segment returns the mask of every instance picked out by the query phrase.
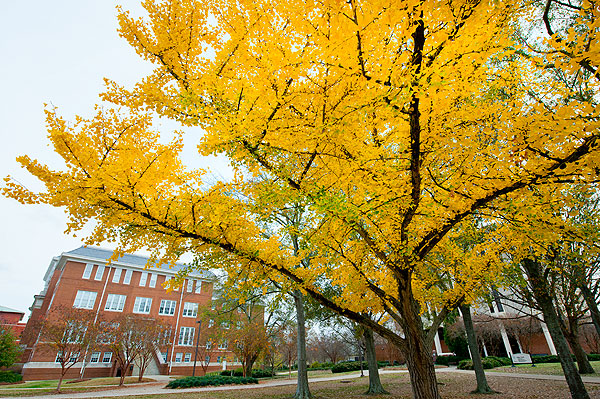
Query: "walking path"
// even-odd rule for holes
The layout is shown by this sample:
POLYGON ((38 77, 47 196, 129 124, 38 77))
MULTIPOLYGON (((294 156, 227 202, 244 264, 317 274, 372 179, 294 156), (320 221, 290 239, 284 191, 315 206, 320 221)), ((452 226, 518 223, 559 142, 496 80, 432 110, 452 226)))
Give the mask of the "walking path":
MULTIPOLYGON (((235 385, 212 387, 204 387, 181 389, 165 389, 164 387, 171 378, 168 376, 151 376, 158 381, 131 386, 127 386, 123 388, 113 387, 106 387, 107 389, 103 391, 79 392, 57 395, 29 396, 26 398, 57 399, 94 398, 123 397, 138 395, 163 395, 193 392, 202 392, 236 390, 253 389, 278 386, 295 385, 297 379, 266 380, 262 380, 259 384, 241 385, 235 385)), ((526 374, 514 373, 494 372, 487 375, 517 378, 563 381, 565 380, 564 376, 526 374)), ((344 380, 352 379, 360 377, 360 373, 346 375, 308 378, 310 383, 344 380)), ((451 373, 474 374, 474 371, 463 370, 459 370, 454 367, 436 369, 436 373, 451 373)), ((600 377, 581 377, 585 383, 600 384, 600 377)), ((379 370, 379 374, 396 374, 407 373, 407 370, 379 370)), ((3 391, 0 388, 0 399, 3 391)), ((365 369, 365 375, 369 374, 365 369)))

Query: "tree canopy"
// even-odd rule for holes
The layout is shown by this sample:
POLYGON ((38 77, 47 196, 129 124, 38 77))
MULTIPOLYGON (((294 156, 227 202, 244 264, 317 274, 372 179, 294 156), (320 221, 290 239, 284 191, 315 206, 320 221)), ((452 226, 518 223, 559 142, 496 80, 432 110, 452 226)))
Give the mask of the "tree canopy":
MULTIPOLYGON (((434 325, 487 275, 499 272, 493 266, 481 273, 481 258, 444 272, 465 275, 446 291, 431 283, 432 269, 428 261, 436 251, 453 252, 451 234, 475 215, 492 220, 527 209, 524 197, 549 202, 556 186, 575 181, 596 181, 599 161, 597 143, 600 130, 598 87, 600 8, 595 2, 585 0, 560 13, 550 0, 544 8, 534 1, 318 1, 280 2, 272 0, 234 1, 145 1, 146 18, 136 18, 119 9, 120 33, 140 55, 155 65, 154 72, 130 89, 110 80, 94 115, 68 123, 53 109, 47 109, 49 139, 67 167, 57 172, 25 156, 17 160, 47 186, 44 193, 33 193, 7 177, 3 193, 26 203, 42 202, 67 209, 69 231, 77 231, 91 219, 97 224, 87 242, 118 241, 123 251, 149 247, 161 261, 172 262, 185 252, 218 254, 226 269, 228 257, 260 276, 300 287, 322 304, 373 329, 404 349, 416 397, 438 398, 429 350, 434 335, 425 333, 420 316, 426 301, 433 300, 434 325), (238 173, 232 181, 206 185, 205 171, 186 168, 180 159, 183 132, 169 139, 151 127, 154 115, 173 119, 201 134, 198 147, 200 154, 226 153, 238 173), (305 248, 296 255, 279 234, 265 234, 264 220, 287 203, 305 205, 311 223, 292 227, 305 248), (403 336, 364 315, 364 311, 386 312, 405 331, 403 336), (335 297, 323 293, 319 278, 340 289, 335 297), (579 82, 587 97, 565 82, 579 82), (254 180, 257 175, 268 176, 268 184, 254 180), (526 29, 539 33, 537 39, 523 33, 526 29), (556 14, 569 16, 555 24, 556 14)), ((475 253, 495 259, 494 240, 482 240, 490 244, 475 253)), ((530 210, 543 219, 543 206, 530 210)))

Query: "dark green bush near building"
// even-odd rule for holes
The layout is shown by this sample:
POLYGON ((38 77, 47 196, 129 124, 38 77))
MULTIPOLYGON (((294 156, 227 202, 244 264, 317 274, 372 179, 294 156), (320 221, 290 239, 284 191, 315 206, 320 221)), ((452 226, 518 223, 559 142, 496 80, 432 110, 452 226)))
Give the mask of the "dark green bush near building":
POLYGON ((22 376, 19 374, 15 372, 11 371, 0 371, 0 382, 14 383, 17 382, 22 381, 22 376))
MULTIPOLYGON (((331 369, 332 373, 340 373, 344 372, 360 370, 361 368, 361 362, 355 361, 349 361, 347 362, 341 362, 334 365, 331 369)), ((368 367, 367 361, 363 361, 362 364, 362 368, 366 370, 368 367)))
POLYGON ((169 382, 166 387, 171 389, 180 388, 186 388, 208 386, 214 386, 236 384, 258 384, 258 380, 253 377, 236 377, 216 375, 204 375, 206 376, 194 377, 187 377, 174 380, 169 382))
POLYGON ((435 363, 439 365, 446 365, 444 366, 452 365, 456 365, 462 360, 466 358, 460 356, 454 355, 444 355, 442 356, 438 356, 435 363))
MULTIPOLYGON (((493 358, 488 357, 482 359, 482 364, 484 369, 489 369, 503 366, 503 363, 493 358)), ((460 361, 457 368, 463 370, 473 370, 473 365, 472 360, 468 359, 465 359, 460 361)))
MULTIPOLYGON (((271 377, 275 375, 274 371, 270 370, 254 369, 252 371, 252 377, 255 378, 260 378, 271 377)), ((242 368, 238 368, 234 370, 224 370, 220 372, 221 377, 222 376, 227 376, 242 377, 243 375, 243 370, 242 368)))
MULTIPOLYGON (((543 363, 560 363, 560 361, 556 355, 549 355, 537 356, 535 355, 531 357, 534 364, 543 363)), ((593 361, 600 361, 600 354, 587 354, 588 360, 593 361)), ((573 360, 577 360, 573 354, 572 356, 573 360)))
POLYGON ((501 365, 506 366, 508 366, 512 364, 511 359, 507 357, 499 357, 493 356, 489 356, 484 359, 492 359, 497 361, 501 363, 501 365))
POLYGON ((334 363, 330 362, 325 362, 321 363, 316 361, 309 365, 308 369, 309 371, 324 370, 330 370, 334 365, 334 363))

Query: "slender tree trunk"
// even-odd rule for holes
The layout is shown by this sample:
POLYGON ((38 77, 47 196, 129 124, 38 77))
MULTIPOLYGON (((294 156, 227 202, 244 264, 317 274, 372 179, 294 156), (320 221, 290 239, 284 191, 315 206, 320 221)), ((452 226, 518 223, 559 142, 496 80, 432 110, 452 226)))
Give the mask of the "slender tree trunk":
POLYGON ((56 391, 57 393, 61 393, 61 387, 64 377, 66 373, 66 370, 63 368, 62 367, 60 378, 58 382, 56 391))
POLYGON ((303 294, 299 290, 295 290, 293 294, 294 302, 296 310, 297 326, 297 359, 298 363, 297 378, 297 388, 294 397, 296 399, 310 399, 312 396, 309 389, 308 378, 306 348, 306 337, 305 320, 303 294))
POLYGON ((532 294, 537 302, 542 311, 543 316, 557 351, 562 368, 573 399, 590 399, 587 391, 572 359, 568 343, 563 334, 546 278, 539 263, 531 259, 524 259, 522 263, 527 275, 533 290, 532 294))
POLYGON ((467 336, 467 340, 469 347, 473 364, 473 368, 475 372, 477 384, 477 389, 471 393, 495 393, 488 385, 483 367, 476 336, 471 316, 470 305, 461 304, 459 307, 463 316, 463 319, 467 336))
POLYGON ((590 363, 586 353, 583 349, 579 341, 577 331, 577 327, 571 327, 571 331, 563 331, 563 333, 570 346, 572 351, 575 356, 578 367, 579 374, 591 374, 595 373, 594 369, 590 363))
POLYGON ((594 296, 592 292, 583 282, 579 287, 582 294, 586 303, 591 314, 592 321, 597 334, 600 339, 600 311, 597 304, 594 296))
POLYGON ((378 371, 378 367, 375 350, 375 344, 373 331, 371 329, 365 328, 364 333, 366 352, 367 361, 368 365, 369 377, 369 388, 366 394, 389 394, 383 387, 380 380, 378 371))

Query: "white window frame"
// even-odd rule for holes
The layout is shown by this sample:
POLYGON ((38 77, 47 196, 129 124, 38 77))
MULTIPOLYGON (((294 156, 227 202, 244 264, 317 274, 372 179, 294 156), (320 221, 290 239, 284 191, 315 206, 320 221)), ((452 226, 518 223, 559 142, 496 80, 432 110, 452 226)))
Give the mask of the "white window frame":
POLYGON ((146 286, 147 279, 148 277, 148 273, 146 272, 141 272, 140 280, 139 282, 139 286, 144 287, 146 286))
POLYGON ((157 314, 164 316, 174 316, 177 304, 177 301, 164 299, 160 301, 159 313, 157 314))
POLYGON ((95 275, 94 280, 99 281, 101 281, 102 280, 105 268, 105 266, 103 265, 98 265, 95 275))
POLYGON ((208 328, 212 328, 214 325, 214 321, 213 319, 209 319, 208 326, 208 328))
POLYGON ((197 294, 200 294, 201 292, 202 284, 203 283, 199 280, 196 281, 195 291, 193 291, 197 294))
POLYGON ((181 363, 183 358, 183 353, 179 353, 181 352, 177 353, 176 352, 175 361, 177 363, 181 363))
POLYGON ((228 348, 228 339, 223 339, 219 344, 218 349, 223 350, 227 350, 228 348))
POLYGON ((149 314, 151 310, 152 300, 152 298, 142 297, 136 297, 133 310, 133 313, 144 314, 149 314))
POLYGON ((81 290, 78 290, 73 304, 73 308, 90 309, 94 309, 95 300, 97 296, 97 292, 81 290))
POLYGON ((198 309, 198 303, 186 302, 185 301, 182 313, 183 318, 184 317, 188 317, 193 318, 197 317, 198 309))
POLYGON ((61 363, 62 357, 62 351, 58 351, 54 362, 57 363, 61 363))
POLYGON ((104 352, 102 358, 102 363, 110 363, 112 360, 112 352, 104 352))
POLYGON ((123 283, 123 284, 127 284, 127 285, 131 283, 132 273, 133 273, 131 269, 126 269, 124 278, 123 283))
POLYGON ((178 344, 180 346, 193 346, 193 341, 195 333, 195 327, 182 327, 181 326, 179 335, 178 344))
POLYGON ((161 357, 164 363, 167 363, 168 360, 167 355, 168 357, 168 352, 161 352, 161 357))
POLYGON ((122 269, 120 268, 115 268, 114 275, 113 273, 112 283, 117 283, 117 285, 120 281, 121 276, 122 272, 122 269))
POLYGON ((191 362, 191 354, 190 352, 186 352, 184 355, 184 362, 188 363, 191 362))
POLYGON ((149 287, 151 288, 155 288, 156 286, 157 278, 157 274, 153 273, 150 273, 149 287))
POLYGON ((187 281, 186 290, 188 293, 193 292, 193 290, 194 280, 188 279, 187 281))
POLYGON ((205 347, 207 350, 211 350, 212 348, 212 344, 213 344, 211 340, 208 340, 206 343, 205 347))
POLYGON ((101 355, 101 352, 92 352, 92 353, 90 357, 90 363, 99 363, 101 355))
POLYGON ((224 329, 230 329, 230 322, 228 321, 222 321, 220 324, 221 328, 224 329))
POLYGON ((124 306, 126 299, 126 295, 116 294, 108 294, 107 297, 104 310, 107 311, 122 312, 124 308, 124 306))
POLYGON ((95 265, 89 263, 85 265, 85 268, 82 277, 84 279, 90 279, 92 272, 93 266, 95 265))

